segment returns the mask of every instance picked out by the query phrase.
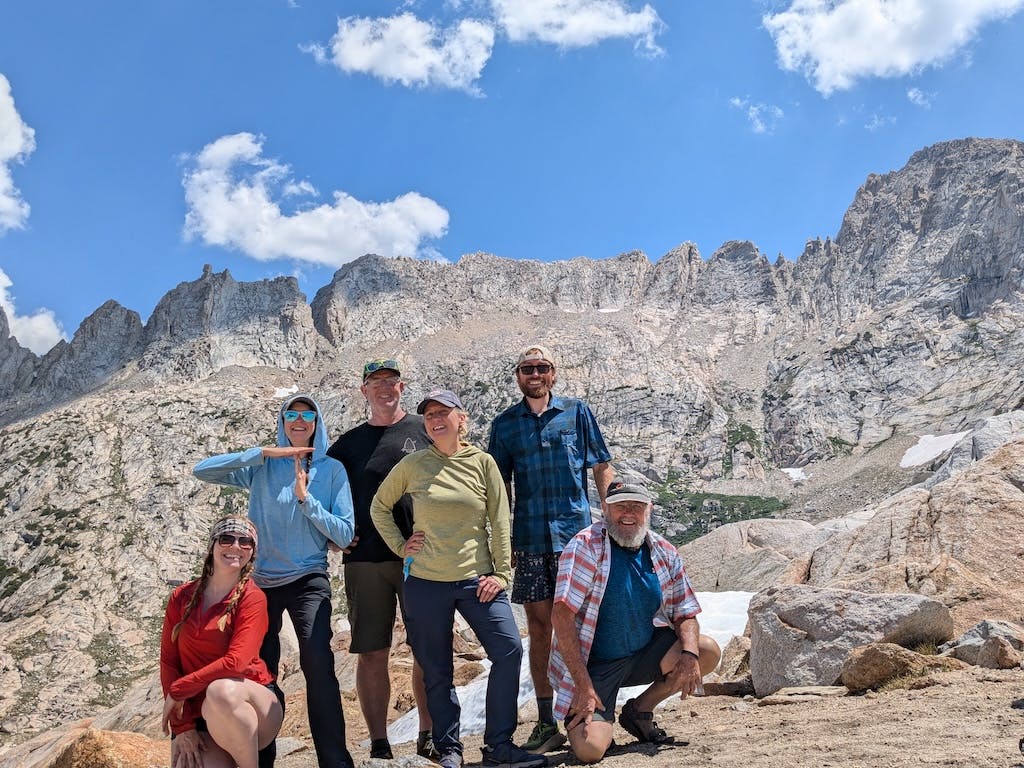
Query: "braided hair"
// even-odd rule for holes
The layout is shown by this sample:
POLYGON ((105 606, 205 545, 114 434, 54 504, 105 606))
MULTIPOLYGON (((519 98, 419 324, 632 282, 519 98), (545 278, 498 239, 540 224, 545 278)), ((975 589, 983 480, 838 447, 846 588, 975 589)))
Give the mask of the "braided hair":
MULTIPOLYGON (((186 624, 195 606, 200 600, 213 573, 213 552, 217 535, 228 529, 237 530, 241 527, 255 534, 255 529, 247 518, 228 516, 218 520, 213 527, 201 574, 193 583, 194 587, 188 602, 183 611, 181 619, 172 629, 171 639, 176 642, 182 627, 186 624)), ((222 632, 226 631, 227 626, 233 617, 234 612, 254 568, 257 536, 253 535, 254 542, 253 555, 240 571, 238 582, 232 591, 228 602, 217 623, 218 629, 222 632)))

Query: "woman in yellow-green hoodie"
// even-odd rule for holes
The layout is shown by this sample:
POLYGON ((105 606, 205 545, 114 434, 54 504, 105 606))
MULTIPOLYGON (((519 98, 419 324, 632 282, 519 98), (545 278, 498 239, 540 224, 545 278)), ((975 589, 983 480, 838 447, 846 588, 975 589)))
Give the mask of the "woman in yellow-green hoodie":
POLYGON ((511 577, 510 512, 504 483, 492 456, 462 441, 468 417, 457 395, 449 390, 432 390, 418 406, 433 446, 404 457, 384 480, 371 504, 371 518, 384 540, 406 563, 405 599, 407 632, 416 659, 423 668, 434 739, 442 768, 461 768, 463 761, 459 729, 460 708, 453 683, 452 636, 454 613, 457 609, 479 638, 491 662, 486 700, 483 765, 538 768, 547 764, 546 757, 521 750, 511 740, 517 724, 517 702, 522 645, 506 590, 511 577), (392 508, 405 493, 413 499, 414 533, 406 540, 393 520, 392 508))

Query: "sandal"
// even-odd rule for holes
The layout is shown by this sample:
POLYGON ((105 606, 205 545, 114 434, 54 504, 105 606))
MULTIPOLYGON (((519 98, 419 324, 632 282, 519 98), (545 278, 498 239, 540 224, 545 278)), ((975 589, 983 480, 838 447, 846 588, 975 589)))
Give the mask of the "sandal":
POLYGON ((640 742, 660 745, 674 743, 674 737, 668 735, 666 731, 658 726, 654 720, 652 712, 640 712, 636 710, 635 699, 630 699, 625 703, 619 717, 620 726, 640 742))

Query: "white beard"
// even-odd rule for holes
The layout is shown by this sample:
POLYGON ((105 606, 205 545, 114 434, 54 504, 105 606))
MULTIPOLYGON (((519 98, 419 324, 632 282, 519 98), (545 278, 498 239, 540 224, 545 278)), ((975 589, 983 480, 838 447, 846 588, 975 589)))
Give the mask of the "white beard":
POLYGON ((610 536, 621 547, 633 549, 639 548, 643 542, 649 529, 649 522, 647 521, 637 526, 635 532, 628 534, 617 525, 610 520, 606 519, 606 525, 610 536))

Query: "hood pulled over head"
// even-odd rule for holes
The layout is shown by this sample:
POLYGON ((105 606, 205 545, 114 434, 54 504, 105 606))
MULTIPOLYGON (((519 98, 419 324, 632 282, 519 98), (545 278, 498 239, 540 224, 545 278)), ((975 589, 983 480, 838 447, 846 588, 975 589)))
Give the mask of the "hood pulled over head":
POLYGON ((313 460, 325 456, 328 446, 327 428, 324 423, 321 408, 312 396, 303 394, 297 394, 286 399, 280 407, 277 420, 277 445, 286 447, 290 445, 284 426, 284 412, 290 409, 294 403, 299 402, 306 404, 314 410, 317 416, 312 444, 313 450, 313 460))

